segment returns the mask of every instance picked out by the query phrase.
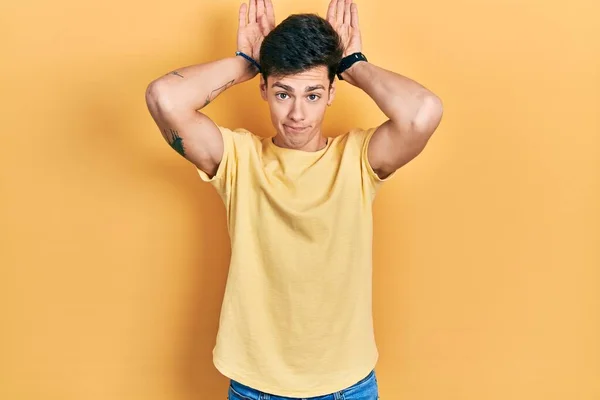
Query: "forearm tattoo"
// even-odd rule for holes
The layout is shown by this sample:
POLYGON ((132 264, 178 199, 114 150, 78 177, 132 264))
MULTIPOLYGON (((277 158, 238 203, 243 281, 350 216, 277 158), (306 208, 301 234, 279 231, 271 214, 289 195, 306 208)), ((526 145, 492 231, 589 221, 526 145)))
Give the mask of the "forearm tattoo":
POLYGON ((168 73, 174 75, 181 77, 182 78, 184 78, 183 74, 182 76, 178 71, 173 71, 173 72, 168 73))
POLYGON ((180 137, 177 130, 169 129, 163 129, 163 135, 171 147, 181 155, 185 157, 185 149, 183 143, 183 138, 180 137))
POLYGON ((230 81, 224 85, 218 88, 213 90, 207 97, 205 103, 203 107, 204 107, 210 103, 215 97, 223 91, 232 86, 235 80, 230 81), (217 92, 216 94, 214 93, 217 92))

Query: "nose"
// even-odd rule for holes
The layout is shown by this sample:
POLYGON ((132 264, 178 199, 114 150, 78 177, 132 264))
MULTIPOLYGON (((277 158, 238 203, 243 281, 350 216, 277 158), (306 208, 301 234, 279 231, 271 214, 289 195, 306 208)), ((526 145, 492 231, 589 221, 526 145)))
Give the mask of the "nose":
POLYGON ((292 121, 297 122, 303 121, 305 118, 302 102, 301 100, 295 100, 288 116, 292 121))

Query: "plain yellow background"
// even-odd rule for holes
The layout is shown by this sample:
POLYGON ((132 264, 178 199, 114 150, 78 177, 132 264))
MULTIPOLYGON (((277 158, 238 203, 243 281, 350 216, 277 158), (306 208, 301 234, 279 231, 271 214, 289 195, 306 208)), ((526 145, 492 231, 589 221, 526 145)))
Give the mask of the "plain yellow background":
MULTIPOLYGON (((382 400, 599 400, 600 394, 600 5, 596 0, 544 1, 370 1, 358 2, 365 53, 371 62, 419 81, 444 100, 444 119, 425 150, 380 191, 374 207, 374 316, 380 359, 377 369, 382 400)), ((176 68, 233 55, 236 45, 238 1, 4 1, 0 9, 2 143, 0 147, 0 398, 8 400, 164 400, 225 399, 228 381, 213 368, 211 356, 228 266, 229 248, 224 209, 214 189, 200 181, 193 167, 165 143, 148 112, 143 97, 148 82, 176 68)), ((231 128, 243 127, 263 136, 274 135, 266 104, 260 99, 257 78, 228 90, 203 110, 218 123, 231 128)), ((334 136, 351 128, 377 126, 385 118, 365 93, 343 81, 323 127, 326 136, 334 136)), ((275 0, 277 23, 290 13, 311 12, 326 13, 327 1, 275 0)))

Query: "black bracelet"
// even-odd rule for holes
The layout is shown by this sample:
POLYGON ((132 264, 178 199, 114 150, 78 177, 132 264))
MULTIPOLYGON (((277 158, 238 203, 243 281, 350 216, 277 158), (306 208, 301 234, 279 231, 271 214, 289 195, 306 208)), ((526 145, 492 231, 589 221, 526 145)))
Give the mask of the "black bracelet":
POLYGON ((366 56, 361 52, 356 52, 343 58, 340 63, 336 73, 337 73, 338 79, 344 80, 341 74, 349 68, 355 63, 359 61, 364 61, 368 62, 366 56))
POLYGON ((250 62, 255 66, 256 66, 259 72, 261 72, 261 68, 259 64, 252 58, 244 53, 240 51, 236 51, 235 55, 237 56, 241 56, 250 62))

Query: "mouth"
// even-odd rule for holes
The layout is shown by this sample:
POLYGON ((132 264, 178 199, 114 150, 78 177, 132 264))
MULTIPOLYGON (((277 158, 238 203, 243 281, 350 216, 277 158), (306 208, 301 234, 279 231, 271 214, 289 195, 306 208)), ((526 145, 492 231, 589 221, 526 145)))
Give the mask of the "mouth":
POLYGON ((302 132, 308 128, 308 126, 302 127, 297 127, 286 125, 284 123, 284 128, 289 131, 294 132, 302 132))

